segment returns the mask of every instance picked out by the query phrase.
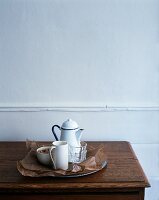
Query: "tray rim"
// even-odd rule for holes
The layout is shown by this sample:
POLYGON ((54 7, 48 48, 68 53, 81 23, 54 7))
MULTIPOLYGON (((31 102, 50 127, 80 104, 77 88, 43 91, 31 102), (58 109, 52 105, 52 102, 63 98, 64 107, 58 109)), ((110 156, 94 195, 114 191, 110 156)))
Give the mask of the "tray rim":
POLYGON ((56 178, 56 177, 61 178, 68 178, 81 177, 96 173, 97 172, 103 169, 107 166, 108 162, 106 160, 101 163, 101 166, 102 164, 101 169, 99 169, 91 171, 91 170, 86 173, 79 173, 75 174, 77 173, 74 174, 64 175, 60 175, 52 176, 56 178))

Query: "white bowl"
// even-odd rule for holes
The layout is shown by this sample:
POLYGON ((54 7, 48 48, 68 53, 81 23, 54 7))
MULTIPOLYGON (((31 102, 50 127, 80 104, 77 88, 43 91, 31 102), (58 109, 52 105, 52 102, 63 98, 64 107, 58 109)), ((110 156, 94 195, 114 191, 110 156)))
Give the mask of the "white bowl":
POLYGON ((50 150, 50 146, 46 146, 38 148, 36 152, 38 161, 42 164, 45 165, 51 165, 52 163, 50 156, 50 155, 49 151, 48 153, 43 153, 39 151, 48 150, 46 149, 50 150))

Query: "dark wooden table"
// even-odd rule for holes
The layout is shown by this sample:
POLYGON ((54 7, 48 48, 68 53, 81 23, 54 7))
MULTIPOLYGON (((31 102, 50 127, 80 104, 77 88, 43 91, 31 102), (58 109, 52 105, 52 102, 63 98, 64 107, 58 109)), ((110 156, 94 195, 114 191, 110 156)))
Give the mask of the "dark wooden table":
POLYGON ((75 178, 55 178, 51 177, 39 178, 24 177, 17 171, 16 166, 16 161, 22 159, 26 153, 25 142, 0 142, 0 199, 5 200, 9 199, 12 200, 61 200, 69 199, 70 200, 85 200, 89 199, 93 200, 97 199, 106 200, 143 200, 145 188, 150 186, 146 177, 140 165, 138 160, 133 151, 131 145, 127 142, 89 142, 88 145, 92 145, 96 147, 102 143, 104 143, 107 156, 108 164, 106 168, 98 172, 91 175, 75 178))

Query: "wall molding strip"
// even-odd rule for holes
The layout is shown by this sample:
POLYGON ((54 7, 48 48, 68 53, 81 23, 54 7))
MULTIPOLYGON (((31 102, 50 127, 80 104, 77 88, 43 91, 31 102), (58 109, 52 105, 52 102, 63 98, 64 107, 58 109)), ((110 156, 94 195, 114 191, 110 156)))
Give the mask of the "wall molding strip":
POLYGON ((106 106, 69 106, 53 106, 49 107, 37 106, 10 106, 6 107, 4 106, 0 106, 0 112, 44 112, 48 111, 65 112, 120 112, 137 111, 135 112, 144 111, 159 111, 159 106, 151 106, 147 107, 143 106, 106 106))

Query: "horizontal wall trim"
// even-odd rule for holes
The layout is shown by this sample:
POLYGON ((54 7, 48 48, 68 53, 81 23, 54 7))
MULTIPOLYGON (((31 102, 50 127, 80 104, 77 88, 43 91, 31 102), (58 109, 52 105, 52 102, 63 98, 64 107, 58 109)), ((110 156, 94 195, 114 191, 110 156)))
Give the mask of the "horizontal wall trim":
POLYGON ((145 107, 139 106, 141 107, 135 106, 53 106, 49 107, 37 106, 10 106, 6 107, 4 106, 0 106, 0 112, 44 112, 49 111, 66 112, 117 112, 140 111, 159 111, 159 106, 153 106, 145 107))

